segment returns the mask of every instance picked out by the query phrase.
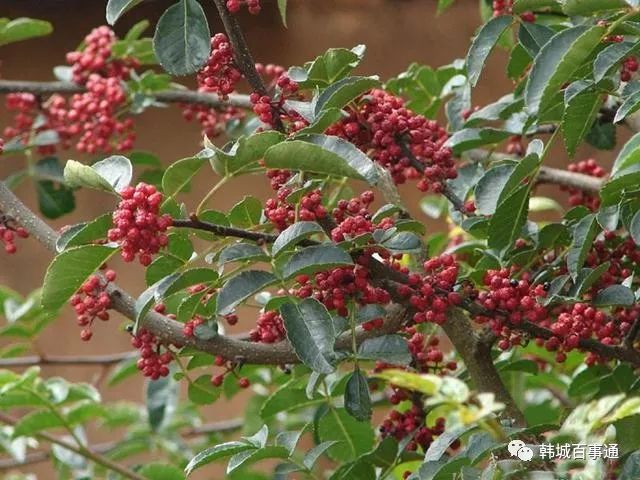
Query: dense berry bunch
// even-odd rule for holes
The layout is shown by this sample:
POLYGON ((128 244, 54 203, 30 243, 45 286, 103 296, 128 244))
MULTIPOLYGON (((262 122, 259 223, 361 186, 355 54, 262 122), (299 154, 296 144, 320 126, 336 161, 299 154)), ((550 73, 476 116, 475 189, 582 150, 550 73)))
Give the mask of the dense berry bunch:
POLYGON ((250 331, 250 339, 255 342, 268 343, 274 343, 286 339, 286 334, 281 316, 277 311, 266 311, 259 314, 256 322, 256 326, 250 331))
POLYGON ((76 149, 81 152, 93 153, 100 152, 109 153, 115 150, 122 152, 132 149, 135 138, 133 119, 129 118, 120 119, 119 114, 127 100, 127 96, 119 80, 115 77, 105 78, 95 74, 91 74, 86 84, 87 92, 73 95, 68 110, 62 107, 51 112, 53 117, 63 121, 66 117, 66 122, 71 133, 81 135, 76 144, 76 149))
POLYGON ((140 351, 140 358, 137 363, 137 367, 142 373, 146 377, 156 380, 161 377, 166 377, 170 371, 168 366, 173 358, 173 354, 167 350, 163 351, 155 335, 145 329, 141 329, 131 340, 132 346, 140 351))
POLYGON ((128 79, 132 69, 138 68, 139 64, 134 58, 114 58, 112 54, 112 48, 117 40, 115 33, 108 26, 101 26, 94 29, 85 37, 82 50, 68 53, 66 58, 68 63, 72 65, 73 82, 80 84, 84 84, 92 74, 98 74, 103 77, 114 78, 122 80, 128 79))
MULTIPOLYGON (((587 193, 579 189, 561 186, 561 190, 569 192, 570 196, 568 201, 570 206, 574 206, 583 205, 593 211, 597 211, 600 205, 600 200, 598 196, 587 193)), ((568 171, 575 172, 599 178, 604 178, 607 174, 605 169, 598 165, 595 159, 589 159, 574 163, 568 164, 568 171)))
POLYGON ((395 224, 393 218, 385 218, 377 225, 372 222, 369 208, 374 200, 374 193, 371 191, 365 191, 358 197, 353 198, 350 200, 340 200, 332 213, 334 218, 338 223, 331 233, 332 240, 335 242, 340 242, 347 239, 351 239, 367 233, 371 233, 377 229, 382 229, 386 230, 390 228, 395 224))
POLYGON ((242 5, 246 5, 249 12, 254 15, 257 15, 261 10, 260 0, 227 0, 226 5, 228 10, 232 13, 236 13, 240 11, 242 5))
MULTIPOLYGON (((425 426, 426 415, 421 406, 417 404, 413 404, 409 409, 403 412, 396 410, 391 410, 388 416, 383 422, 379 429, 382 438, 392 437, 399 441, 403 440, 407 436, 413 435, 413 439, 407 444, 406 450, 411 451, 416 451, 419 447, 425 452, 437 436, 441 435, 445 429, 445 419, 441 417, 437 419, 435 425, 431 427, 425 426)), ((456 449, 458 445, 452 444, 452 448, 456 449)))
POLYGON ((397 184, 405 183, 407 179, 419 179, 418 188, 423 191, 441 192, 444 180, 455 178, 457 174, 451 151, 445 144, 448 137, 446 130, 433 121, 412 112, 405 107, 403 100, 382 90, 372 90, 369 94, 364 96, 359 103, 360 107, 356 110, 350 109, 349 116, 327 130, 327 134, 340 136, 355 144, 388 170, 397 184))
POLYGON ((238 120, 242 120, 245 116, 245 112, 241 109, 232 106, 228 106, 217 108, 212 108, 205 105, 193 104, 182 104, 182 114, 184 119, 189 122, 195 120, 200 124, 202 131, 202 135, 208 138, 214 138, 224 133, 229 123, 238 120))
POLYGON ((255 63, 256 70, 263 78, 268 88, 275 88, 280 77, 285 74, 286 70, 283 66, 271 64, 264 65, 260 63, 255 63))
POLYGON ((415 327, 409 327, 407 331, 411 336, 408 340, 408 344, 409 350, 413 358, 412 365, 418 371, 424 373, 434 373, 445 374, 449 371, 455 371, 458 364, 454 361, 445 362, 443 353, 439 346, 440 341, 438 337, 434 336, 427 338, 423 333, 416 331, 415 327))
POLYGON ((116 279, 116 273, 112 270, 106 270, 103 278, 97 275, 90 276, 82 285, 76 294, 71 297, 70 303, 76 313, 78 325, 83 328, 80 333, 80 337, 84 341, 90 340, 92 336, 92 332, 91 328, 96 318, 105 321, 109 320, 109 315, 108 310, 111 306, 111 301, 106 289, 108 284, 116 279))
POLYGON ((621 67, 620 79, 624 82, 629 82, 631 79, 633 74, 637 72, 640 66, 636 57, 632 56, 625 59, 621 67))
POLYGON ((459 268, 453 256, 448 254, 444 254, 425 261, 423 267, 425 271, 424 275, 413 273, 409 274, 409 284, 398 287, 398 294, 409 299, 409 303, 416 311, 413 317, 413 321, 418 324, 426 322, 442 325, 446 320, 446 311, 452 305, 458 305, 461 300, 459 293, 453 291, 457 279, 459 268))
POLYGON ((520 279, 514 278, 517 270, 513 267, 496 270, 488 270, 484 277, 484 284, 488 290, 480 292, 476 301, 489 312, 496 312, 491 315, 478 315, 474 318, 478 323, 487 324, 491 327, 495 334, 502 338, 498 341, 498 348, 507 349, 511 346, 520 344, 522 339, 520 334, 513 332, 510 325, 518 325, 526 321, 542 325, 548 318, 548 311, 537 301, 537 297, 546 297, 547 293, 544 285, 539 284, 535 285, 531 284, 528 272, 522 273, 520 279))
MULTIPOLYGON (((296 221, 296 206, 288 202, 287 198, 292 192, 292 188, 282 185, 277 191, 277 198, 271 198, 266 201, 264 210, 266 218, 273 223, 273 224, 280 232, 296 221)), ((314 190, 302 197, 299 203, 297 214, 298 219, 304 221, 310 221, 321 220, 327 216, 327 210, 322 204, 322 194, 320 190, 314 190)), ((272 178, 272 185, 274 184, 272 178)))
POLYGON ((274 96, 264 95, 254 92, 250 96, 250 100, 253 106, 253 111, 262 122, 274 128, 278 127, 278 122, 282 123, 290 134, 307 126, 308 122, 295 110, 285 108, 285 103, 287 99, 300 99, 298 84, 294 81, 284 72, 276 80, 272 82, 276 88, 276 93, 274 96))
POLYGON ((122 258, 127 262, 133 261, 137 255, 141 264, 147 266, 152 262, 152 256, 169 243, 165 232, 172 222, 171 217, 167 214, 159 215, 159 211, 162 200, 162 195, 154 186, 143 183, 139 183, 135 188, 131 186, 125 187, 120 193, 122 199, 113 215, 113 228, 108 231, 108 240, 120 243, 122 258))
POLYGON ((391 300, 390 294, 382 288, 375 287, 368 266, 371 256, 363 254, 358 258, 355 266, 333 268, 333 269, 315 274, 313 281, 308 275, 300 275, 295 278, 300 287, 293 289, 292 293, 301 298, 312 297, 324 304, 329 310, 336 310, 338 314, 344 316, 348 316, 348 303, 352 300, 361 305, 374 304, 387 305, 391 300))
POLYGON ((14 254, 17 250, 15 243, 16 237, 23 238, 27 238, 29 235, 26 229, 19 225, 17 223, 13 217, 4 214, 0 211, 0 241, 4 246, 5 253, 14 254))
POLYGON ((197 79, 200 91, 217 93, 220 98, 225 99, 235 90, 237 84, 242 78, 242 74, 235 64, 233 56, 233 50, 227 36, 223 33, 218 33, 211 38, 211 52, 208 61, 197 74, 197 79))

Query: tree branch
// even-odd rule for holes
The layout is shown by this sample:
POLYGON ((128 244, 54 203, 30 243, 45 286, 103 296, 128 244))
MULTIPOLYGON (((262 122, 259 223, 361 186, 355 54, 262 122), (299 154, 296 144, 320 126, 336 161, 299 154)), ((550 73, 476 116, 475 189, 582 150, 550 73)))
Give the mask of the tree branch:
MULTIPOLYGON (((239 108, 250 109, 252 106, 248 96, 240 94, 231 94, 227 100, 221 100, 217 94, 212 94, 185 89, 183 90, 177 89, 157 92, 152 95, 157 101, 169 103, 202 104, 215 108, 230 106, 234 106, 239 108)), ((85 87, 69 82, 54 81, 50 82, 0 80, 0 94, 21 92, 32 93, 38 95, 59 93, 66 94, 82 93, 86 91, 85 87)))
MULTIPOLYGON (((578 189, 587 193, 598 194, 602 186, 606 180, 575 172, 549 167, 541 166, 537 178, 537 183, 543 183, 554 184, 578 189)), ((507 154, 491 152, 486 150, 478 149, 474 149, 463 153, 464 157, 475 162, 481 162, 489 160, 497 161, 512 160, 519 160, 518 158, 507 154)))
MULTIPOLYGON (((247 364, 268 364, 277 365, 300 362, 290 344, 285 341, 272 344, 257 343, 241 340, 228 336, 220 335, 208 340, 185 336, 183 332, 183 324, 154 312, 149 312, 143 320, 144 327, 156 336, 162 343, 183 346, 191 346, 201 351, 233 360, 240 359, 247 364)), ((37 240, 54 253, 57 235, 48 225, 22 203, 4 183, 0 181, 0 210, 13 217, 37 240)), ((370 331, 358 327, 357 336, 357 344, 367 339, 398 331, 404 321, 405 309, 393 305, 382 328, 370 331)), ((112 301, 112 308, 132 320, 136 318, 134 298, 114 283, 110 283, 106 289, 112 301)), ((336 350, 351 350, 351 337, 349 332, 340 336, 336 341, 336 350)))
MULTIPOLYGON (((138 474, 113 461, 97 452, 90 450, 84 446, 76 445, 60 438, 54 436, 45 432, 37 432, 35 436, 86 458, 122 476, 131 480, 145 480, 145 478, 138 474)), ((0 421, 8 425, 15 426, 19 421, 3 412, 0 412, 0 421)))
POLYGON ((80 366, 97 365, 105 366, 119 363, 123 361, 135 358, 139 356, 138 351, 128 351, 119 353, 104 355, 74 356, 75 355, 57 356, 26 356, 0 359, 0 368, 26 367, 31 366, 38 365, 42 366, 51 365, 80 366))
MULTIPOLYGON (((188 430, 180 435, 184 438, 189 438, 216 433, 221 434, 229 433, 240 429, 244 423, 244 419, 240 418, 231 418, 233 419, 209 423, 188 430)), ((31 464, 39 463, 49 459, 51 455, 51 451, 39 450, 26 455, 25 459, 22 462, 12 458, 6 458, 0 459, 0 470, 8 470, 31 464)), ((121 441, 111 441, 97 444, 87 448, 97 454, 107 454, 121 443, 121 441)))

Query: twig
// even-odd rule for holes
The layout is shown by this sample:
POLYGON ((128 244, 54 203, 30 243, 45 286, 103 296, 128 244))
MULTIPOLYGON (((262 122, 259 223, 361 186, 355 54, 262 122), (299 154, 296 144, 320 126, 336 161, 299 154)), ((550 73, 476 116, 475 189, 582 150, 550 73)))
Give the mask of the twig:
POLYGON ((134 358, 140 354, 136 351, 129 351, 120 353, 105 355, 74 356, 70 355, 66 356, 29 356, 0 359, 0 368, 24 367, 36 365, 44 366, 49 365, 81 366, 94 365, 110 365, 134 358))
MULTIPOLYGON (((234 418, 232 419, 209 423, 188 430, 181 435, 184 438, 189 438, 216 433, 221 434, 229 433, 238 430, 243 426, 244 422, 243 418, 234 418)), ((0 459, 0 470, 8 470, 45 461, 49 459, 51 455, 50 451, 41 450, 30 453, 26 455, 22 462, 12 458, 6 458, 0 459)), ((96 454, 105 454, 109 452, 119 445, 121 441, 102 442, 87 448, 96 454)))
MULTIPOLYGON (((37 432, 35 436, 82 456, 112 471, 132 480, 146 480, 142 476, 105 457, 98 452, 92 451, 85 447, 77 446, 72 443, 49 434, 45 432, 37 432)), ((20 421, 0 411, 0 422, 14 426, 20 421)))
MULTIPOLYGON (((170 90, 157 92, 152 95, 155 99, 161 102, 172 103, 199 104, 214 107, 235 106, 241 108, 250 109, 252 106, 248 96, 240 94, 231 94, 227 100, 220 100, 218 95, 184 89, 185 90, 170 90)), ((50 94, 57 93, 66 94, 81 93, 86 91, 85 87, 69 82, 62 82, 58 81, 48 82, 4 80, 0 80, 0 94, 23 92, 37 94, 50 94)))

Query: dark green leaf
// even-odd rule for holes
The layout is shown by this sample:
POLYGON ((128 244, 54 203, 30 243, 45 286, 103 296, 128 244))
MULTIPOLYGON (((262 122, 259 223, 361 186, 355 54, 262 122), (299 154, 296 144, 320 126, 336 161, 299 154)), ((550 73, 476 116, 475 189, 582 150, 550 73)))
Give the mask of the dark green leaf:
POLYGON ((303 363, 316 372, 325 373, 331 373, 335 368, 333 364, 335 357, 334 347, 335 333, 331 317, 325 307, 315 299, 308 298, 297 304, 287 303, 280 307, 280 311, 287 334, 289 340, 298 357, 303 363))
POLYGON ((276 277, 272 274, 265 271, 251 270, 242 272, 227 281, 223 286, 218 295, 216 307, 218 315, 224 315, 232 312, 235 307, 247 298, 262 290, 276 281, 276 277))
POLYGON ((185 480, 185 474, 181 470, 174 466, 157 463, 151 463, 143 466, 138 473, 150 480, 185 480))
POLYGON ((320 456, 326 452, 330 448, 338 442, 334 441, 328 441, 319 444, 315 446, 310 450, 306 453, 303 459, 303 464, 307 469, 311 470, 320 456))
POLYGON ((212 385, 211 380, 211 375, 205 375, 207 374, 199 376, 196 380, 189 382, 188 389, 188 397, 190 401, 197 405, 204 405, 213 403, 218 399, 221 393, 221 389, 212 385))
POLYGON ((4 22, 0 22, 0 46, 15 42, 21 41, 32 38, 49 35, 53 30, 51 23, 43 20, 22 17, 12 20, 4 22))
POLYGON ((447 144, 453 151, 456 156, 468 150, 482 146, 494 144, 498 143, 512 136, 512 133, 503 130, 499 130, 492 128, 466 128, 456 132, 448 139, 447 144))
POLYGON ((634 480, 640 477, 640 451, 637 451, 630 454, 625 461, 619 476, 617 480, 634 480))
POLYGON ((573 16, 576 15, 592 15, 596 13, 611 10, 616 10, 628 7, 624 0, 564 0, 562 3, 562 10, 565 14, 573 16))
POLYGON ((249 450, 253 450, 256 448, 245 442, 233 441, 216 445, 205 450, 199 453, 191 459, 185 468, 185 472, 188 476, 196 469, 214 461, 223 458, 230 457, 238 453, 249 450))
POLYGON ((628 168, 640 163, 640 133, 636 134, 627 141, 619 152, 612 168, 612 176, 616 177, 618 173, 627 169, 628 168))
POLYGON ((412 232, 408 231, 402 231, 395 234, 381 243, 382 246, 394 253, 412 252, 419 251, 423 245, 419 236, 412 232))
POLYGON ((70 226, 60 234, 56 242, 56 249, 59 253, 70 247, 76 246, 88 243, 98 239, 102 239, 106 237, 108 230, 112 225, 112 219, 110 214, 104 214, 91 221, 86 223, 82 223, 70 226))
POLYGON ((116 22, 124 13, 138 4, 143 0, 109 0, 107 4, 106 11, 106 19, 109 25, 114 25, 116 22))
POLYGON ((285 138, 282 134, 276 131, 267 131, 254 134, 248 137, 242 136, 230 147, 222 149, 218 148, 214 144, 209 145, 211 156, 211 162, 212 166, 217 173, 222 176, 231 176, 251 169, 251 167, 258 167, 257 162, 263 158, 267 149, 281 142, 285 138))
POLYGON ((338 442, 327 450, 329 457, 340 462, 345 462, 353 460, 371 449, 374 444, 374 432, 369 422, 360 422, 356 420, 343 409, 332 408, 318 421, 318 435, 321 442, 333 441, 338 442))
POLYGON ((20 419, 20 420, 15 426, 13 433, 14 438, 22 436, 33 436, 33 435, 48 429, 59 427, 63 425, 63 418, 61 418, 53 412, 48 410, 46 411, 34 411, 29 413, 20 419))
POLYGON ((298 243, 307 237, 313 234, 320 233, 323 231, 321 226, 315 222, 305 221, 301 221, 293 224, 279 234, 272 247, 272 255, 276 256, 282 251, 298 243))
POLYGON ((286 385, 277 390, 266 399, 260 411, 260 417, 265 421, 273 417, 280 412, 288 412, 317 406, 324 401, 322 398, 315 398, 309 399, 304 389, 294 388, 288 385, 286 385))
POLYGON ((426 462, 439 460, 444 454, 451 444, 462 435, 472 429, 476 428, 475 424, 467 426, 461 426, 449 429, 439 436, 429 447, 425 455, 424 459, 426 462))
POLYGON ((402 337, 398 335, 385 335, 379 337, 367 339, 361 344, 358 350, 358 357, 362 359, 378 360, 397 365, 407 365, 411 362, 411 357, 406 340, 402 337))
POLYGON ((349 103, 364 93, 374 88, 378 87, 381 83, 377 77, 347 77, 331 85, 320 94, 315 105, 314 118, 319 116, 321 112, 333 109, 341 109, 349 103))
POLYGON ((595 298, 592 302, 594 306, 600 307, 611 306, 632 306, 635 302, 635 297, 633 291, 628 287, 621 285, 611 285, 598 292, 595 298))
POLYGON ((246 196, 231 209, 228 216, 232 225, 242 228, 248 228, 259 224, 263 210, 261 202, 253 196, 246 196))
MULTIPOLYGON (((562 127, 565 146, 570 157, 574 156, 576 149, 589 132, 602 104, 602 95, 594 89, 590 88, 585 90, 578 94, 571 97, 566 103, 564 112, 562 118, 562 127)), ((569 93, 569 88, 566 92, 569 93)))
POLYGON ((64 171, 64 176, 66 184, 70 187, 87 187, 105 191, 110 193, 117 192, 129 185, 132 177, 132 166, 129 160, 125 157, 119 155, 115 155, 95 163, 91 166, 87 166, 73 160, 69 160, 66 165, 64 171))
POLYGON ((162 183, 163 193, 168 197, 172 197, 186 188, 192 179, 206 162, 206 158, 191 157, 177 161, 167 168, 162 179, 162 183))
POLYGON ((557 34, 543 46, 538 55, 534 60, 525 90, 525 102, 530 113, 535 115, 539 111, 543 112, 551 106, 555 95, 587 58, 600 41, 606 29, 598 26, 591 27, 581 26, 575 26, 562 31, 557 34))
POLYGON ((283 270, 283 277, 290 278, 299 274, 307 274, 329 269, 337 266, 352 265, 353 261, 349 254, 340 248, 332 244, 320 244, 322 245, 308 247, 295 253, 288 261, 283 270))
POLYGON ((63 185, 56 186, 51 180, 41 180, 35 183, 38 199, 39 209, 46 218, 55 219, 69 213, 75 209, 75 199, 73 191, 63 185))
POLYGON ((264 250, 256 245, 245 243, 239 243, 228 246, 224 250, 223 249, 218 258, 218 265, 224 265, 229 262, 246 261, 250 260, 255 261, 264 260, 268 260, 269 256, 265 254, 264 250))
POLYGON ((640 171, 632 171, 631 173, 621 174, 610 180, 604 184, 600 191, 601 207, 606 207, 618 204, 626 191, 638 189, 637 188, 640 183, 640 171))
POLYGON ((593 77, 596 82, 600 82, 603 78, 617 70, 624 59, 633 54, 639 47, 637 43, 635 42, 624 41, 619 43, 612 43, 600 52, 597 56, 593 64, 593 77))
POLYGON ((469 82, 472 86, 476 85, 487 58, 503 33, 513 22, 512 16, 499 16, 491 19, 483 26, 473 40, 466 59, 466 65, 469 82))
POLYGON ((533 58, 537 55, 540 50, 551 38, 556 33, 553 29, 537 23, 522 22, 518 33, 520 42, 529 55, 533 58))
POLYGON ((118 250, 112 247, 100 245, 86 245, 72 248, 60 253, 49 266, 45 275, 41 304, 48 309, 55 310, 63 305, 80 287, 84 281, 118 250))
POLYGON ((194 73, 206 63, 210 53, 210 41, 211 37, 205 13, 197 0, 181 0, 165 11, 158 22, 154 37, 154 49, 159 62, 168 73, 179 76, 194 73))
POLYGON ((574 280, 577 276, 579 271, 584 264, 585 259, 588 252, 591 248, 594 240, 600 229, 595 216, 591 214, 583 218, 576 226, 573 235, 573 243, 567 255, 567 265, 569 272, 574 280))
POLYGON ((169 420, 175 409, 178 400, 179 386, 177 382, 172 379, 174 378, 170 375, 159 379, 147 382, 146 393, 146 401, 148 422, 153 432, 159 431, 169 420))
POLYGON ((344 398, 344 403, 345 409, 351 416, 360 421, 368 421, 372 414, 371 401, 367 379, 357 367, 351 375, 347 383, 344 398))
POLYGON ((520 236, 527 219, 530 187, 530 185, 522 185, 498 205, 495 214, 491 217, 489 229, 488 246, 498 251, 503 251, 510 247, 520 236))
POLYGON ((287 1, 289 0, 278 0, 278 7, 281 18, 284 26, 287 27, 287 1))
POLYGON ((595 121, 585 139, 590 145, 602 150, 612 150, 616 144, 616 126, 610 122, 595 121))
POLYGON ((265 446, 265 447, 251 451, 249 450, 235 454, 229 461, 226 471, 228 475, 240 467, 252 464, 264 459, 284 459, 289 457, 287 449, 280 446, 265 446))
POLYGON ((301 140, 282 142, 268 149, 265 155, 265 166, 272 168, 280 168, 305 171, 341 177, 346 177, 364 180, 371 184, 378 183, 378 174, 375 165, 365 154, 352 144, 338 137, 323 135, 310 135, 301 140))

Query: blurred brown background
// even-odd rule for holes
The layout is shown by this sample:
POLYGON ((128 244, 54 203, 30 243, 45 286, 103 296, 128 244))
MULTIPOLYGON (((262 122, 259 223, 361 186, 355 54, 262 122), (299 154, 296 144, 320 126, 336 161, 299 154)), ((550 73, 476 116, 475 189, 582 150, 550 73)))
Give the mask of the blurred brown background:
MULTIPOLYGON (((299 65, 331 47, 351 47, 363 42, 369 48, 359 72, 366 74, 378 74, 384 79, 402 72, 412 61, 437 66, 465 56, 470 38, 480 22, 477 0, 459 0, 442 16, 435 18, 436 0, 289 0, 288 29, 282 27, 274 0, 262 0, 263 12, 258 16, 241 15, 241 20, 257 62, 299 65)), ((65 53, 75 49, 85 34, 94 27, 103 24, 106 0, 0 0, 0 17, 14 18, 24 16, 50 20, 56 28, 52 36, 0 47, 1 77, 8 79, 52 80, 52 67, 64 63, 65 53)), ((183 122, 178 107, 147 111, 135 121, 138 138, 136 149, 154 152, 166 164, 196 152, 199 148, 200 136, 198 125, 183 122)), ((118 329, 121 318, 96 326, 93 341, 84 344, 78 337, 79 330, 70 311, 66 311, 38 340, 37 349, 50 354, 95 354, 122 351, 130 349, 129 338, 118 329)), ((19 242, 19 255, 0 255, 0 284, 6 284, 24 294, 40 285, 51 254, 33 240, 19 242)), ((473 104, 483 104, 496 99, 509 91, 511 86, 504 72, 506 56, 502 52, 492 56, 480 86, 474 93, 473 104)), ((215 209, 226 210, 248 193, 263 198, 269 194, 268 183, 261 177, 244 177, 221 191, 215 202, 215 209)), ((51 223, 57 228, 93 217, 113 208, 109 196, 82 191, 78 196, 78 208, 72 215, 51 223)), ((171 0, 146 1, 125 16, 114 29, 122 36, 136 21, 147 18, 154 24, 171 0)), ((120 284, 136 296, 143 289, 143 269, 114 261, 120 284)), ((102 389, 106 400, 142 399, 142 383, 139 377, 113 388, 102 389)), ((45 375, 60 375, 77 381, 93 381, 99 372, 93 368, 63 368, 45 367, 45 375)), ((419 210, 420 191, 406 187, 403 191, 406 203, 417 218, 425 219, 430 232, 443 226, 427 219, 419 210)), ((207 410, 210 419, 230 418, 240 413, 243 406, 237 402, 232 407, 222 400, 207 410)), ((202 196, 214 182, 214 177, 200 175, 192 192, 183 199, 193 208, 195 199, 202 196)), ((23 165, 24 159, 19 157, 1 157, 0 176, 5 176, 23 165)), ((221 31, 212 3, 201 0, 210 18, 212 32, 221 31)), ((27 182, 18 189, 19 196, 35 207, 32 186, 27 182)), ((41 478, 52 478, 53 474, 41 464, 28 470, 38 472, 41 478)), ((561 147, 557 148, 553 163, 560 166, 566 162, 561 147)), ((7 113, 0 106, 0 132, 7 121, 7 113)), ((105 440, 97 434, 91 433, 91 442, 105 440)), ((73 152, 62 152, 60 156, 63 163, 73 152)), ((251 325, 241 321, 239 328, 246 331, 251 325)), ((192 79, 183 79, 185 84, 192 85, 192 79)))

